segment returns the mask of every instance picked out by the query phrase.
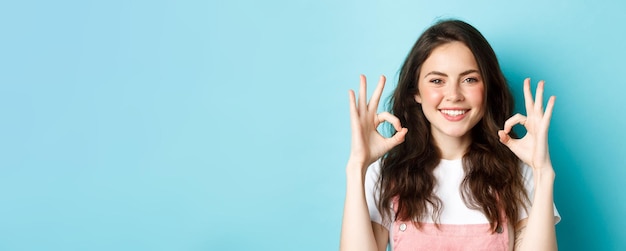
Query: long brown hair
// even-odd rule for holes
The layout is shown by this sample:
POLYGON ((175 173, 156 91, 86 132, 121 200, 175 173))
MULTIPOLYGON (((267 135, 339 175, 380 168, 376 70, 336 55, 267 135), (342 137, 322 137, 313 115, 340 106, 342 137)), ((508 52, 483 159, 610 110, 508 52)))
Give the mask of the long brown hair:
POLYGON ((514 224, 518 219, 520 210, 524 210, 523 205, 528 198, 524 188, 520 168, 520 160, 505 146, 499 142, 497 132, 513 111, 514 101, 493 49, 479 31, 467 23, 457 20, 446 20, 438 23, 426 30, 417 41, 407 57, 400 71, 398 85, 390 99, 391 112, 399 118, 403 127, 409 128, 404 143, 394 148, 383 157, 379 182, 381 195, 377 205, 379 209, 386 218, 392 215, 389 209, 394 199, 398 199, 395 211, 395 220, 411 221, 415 219, 418 227, 428 212, 428 205, 432 206, 433 214, 431 215, 433 222, 438 223, 443 202, 433 192, 437 182, 433 173, 441 159, 441 153, 430 132, 430 123, 426 118, 420 104, 416 102, 414 97, 418 92, 418 80, 421 66, 435 48, 443 44, 455 41, 464 43, 473 53, 484 81, 484 117, 469 131, 472 141, 463 158, 463 165, 466 176, 461 185, 461 193, 466 204, 469 208, 481 210, 489 221, 493 229, 503 225, 504 216, 514 224))

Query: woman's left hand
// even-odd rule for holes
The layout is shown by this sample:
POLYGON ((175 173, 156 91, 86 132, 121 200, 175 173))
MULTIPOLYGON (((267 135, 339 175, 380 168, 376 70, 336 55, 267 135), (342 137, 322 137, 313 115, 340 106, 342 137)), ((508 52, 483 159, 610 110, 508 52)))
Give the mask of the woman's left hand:
POLYGON ((524 80, 524 92, 525 106, 527 115, 516 114, 510 118, 505 122, 503 130, 498 131, 500 141, 505 145, 524 162, 529 165, 534 169, 545 167, 551 168, 551 163, 548 145, 548 131, 556 96, 550 96, 544 112, 543 104, 544 81, 539 81, 536 91, 536 95, 534 101, 532 95, 530 85, 530 78, 524 80), (508 135, 515 124, 520 124, 526 128, 527 132, 525 136, 520 139, 513 139, 508 135))

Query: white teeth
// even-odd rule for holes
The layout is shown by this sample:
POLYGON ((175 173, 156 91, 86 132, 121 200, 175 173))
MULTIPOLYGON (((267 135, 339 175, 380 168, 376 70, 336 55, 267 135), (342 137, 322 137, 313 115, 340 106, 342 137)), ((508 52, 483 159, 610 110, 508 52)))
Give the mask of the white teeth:
POLYGON ((463 114, 467 111, 463 110, 441 110, 441 112, 447 115, 452 116, 458 116, 463 114))

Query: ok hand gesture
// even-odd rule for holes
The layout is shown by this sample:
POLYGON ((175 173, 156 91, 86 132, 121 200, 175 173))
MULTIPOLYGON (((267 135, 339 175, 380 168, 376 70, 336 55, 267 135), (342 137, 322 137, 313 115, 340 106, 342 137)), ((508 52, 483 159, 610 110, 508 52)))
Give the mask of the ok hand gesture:
POLYGON ((349 90, 351 128, 352 132, 350 162, 357 163, 362 167, 368 166, 394 147, 403 142, 408 129, 402 127, 398 118, 387 112, 377 113, 378 104, 385 84, 385 77, 381 76, 378 85, 373 94, 369 102, 367 104, 366 83, 366 79, 364 75, 360 75, 360 88, 358 101, 356 100, 354 91, 349 90), (397 132, 392 138, 385 138, 377 131, 377 127, 384 121, 391 123, 397 132))
POLYGON ((547 106, 544 113, 543 106, 543 101, 544 81, 540 81, 537 86, 535 99, 534 102, 530 88, 530 79, 526 78, 524 82, 524 92, 525 106, 527 117, 520 114, 514 115, 505 122, 504 129, 498 132, 500 141, 504 144, 524 162, 529 165, 534 169, 545 167, 551 168, 551 163, 548 145, 548 130, 555 101, 555 97, 551 96, 548 101, 547 106), (526 128, 527 133, 522 139, 512 139, 508 134, 515 124, 520 124, 526 128))

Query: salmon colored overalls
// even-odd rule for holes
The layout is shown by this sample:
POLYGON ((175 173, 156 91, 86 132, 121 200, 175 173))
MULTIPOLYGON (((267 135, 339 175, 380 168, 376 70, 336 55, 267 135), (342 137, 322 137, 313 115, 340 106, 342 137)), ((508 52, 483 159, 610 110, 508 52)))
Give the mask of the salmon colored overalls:
POLYGON ((502 251, 506 251, 510 250, 509 229, 506 219, 503 223, 505 227, 499 226, 494 232, 489 224, 472 224, 466 225, 444 224, 439 224, 439 229, 432 223, 422 223, 418 230, 411 221, 396 221, 391 225, 390 234, 390 242, 394 251, 414 251, 421 250, 428 251, 441 250, 502 251))

